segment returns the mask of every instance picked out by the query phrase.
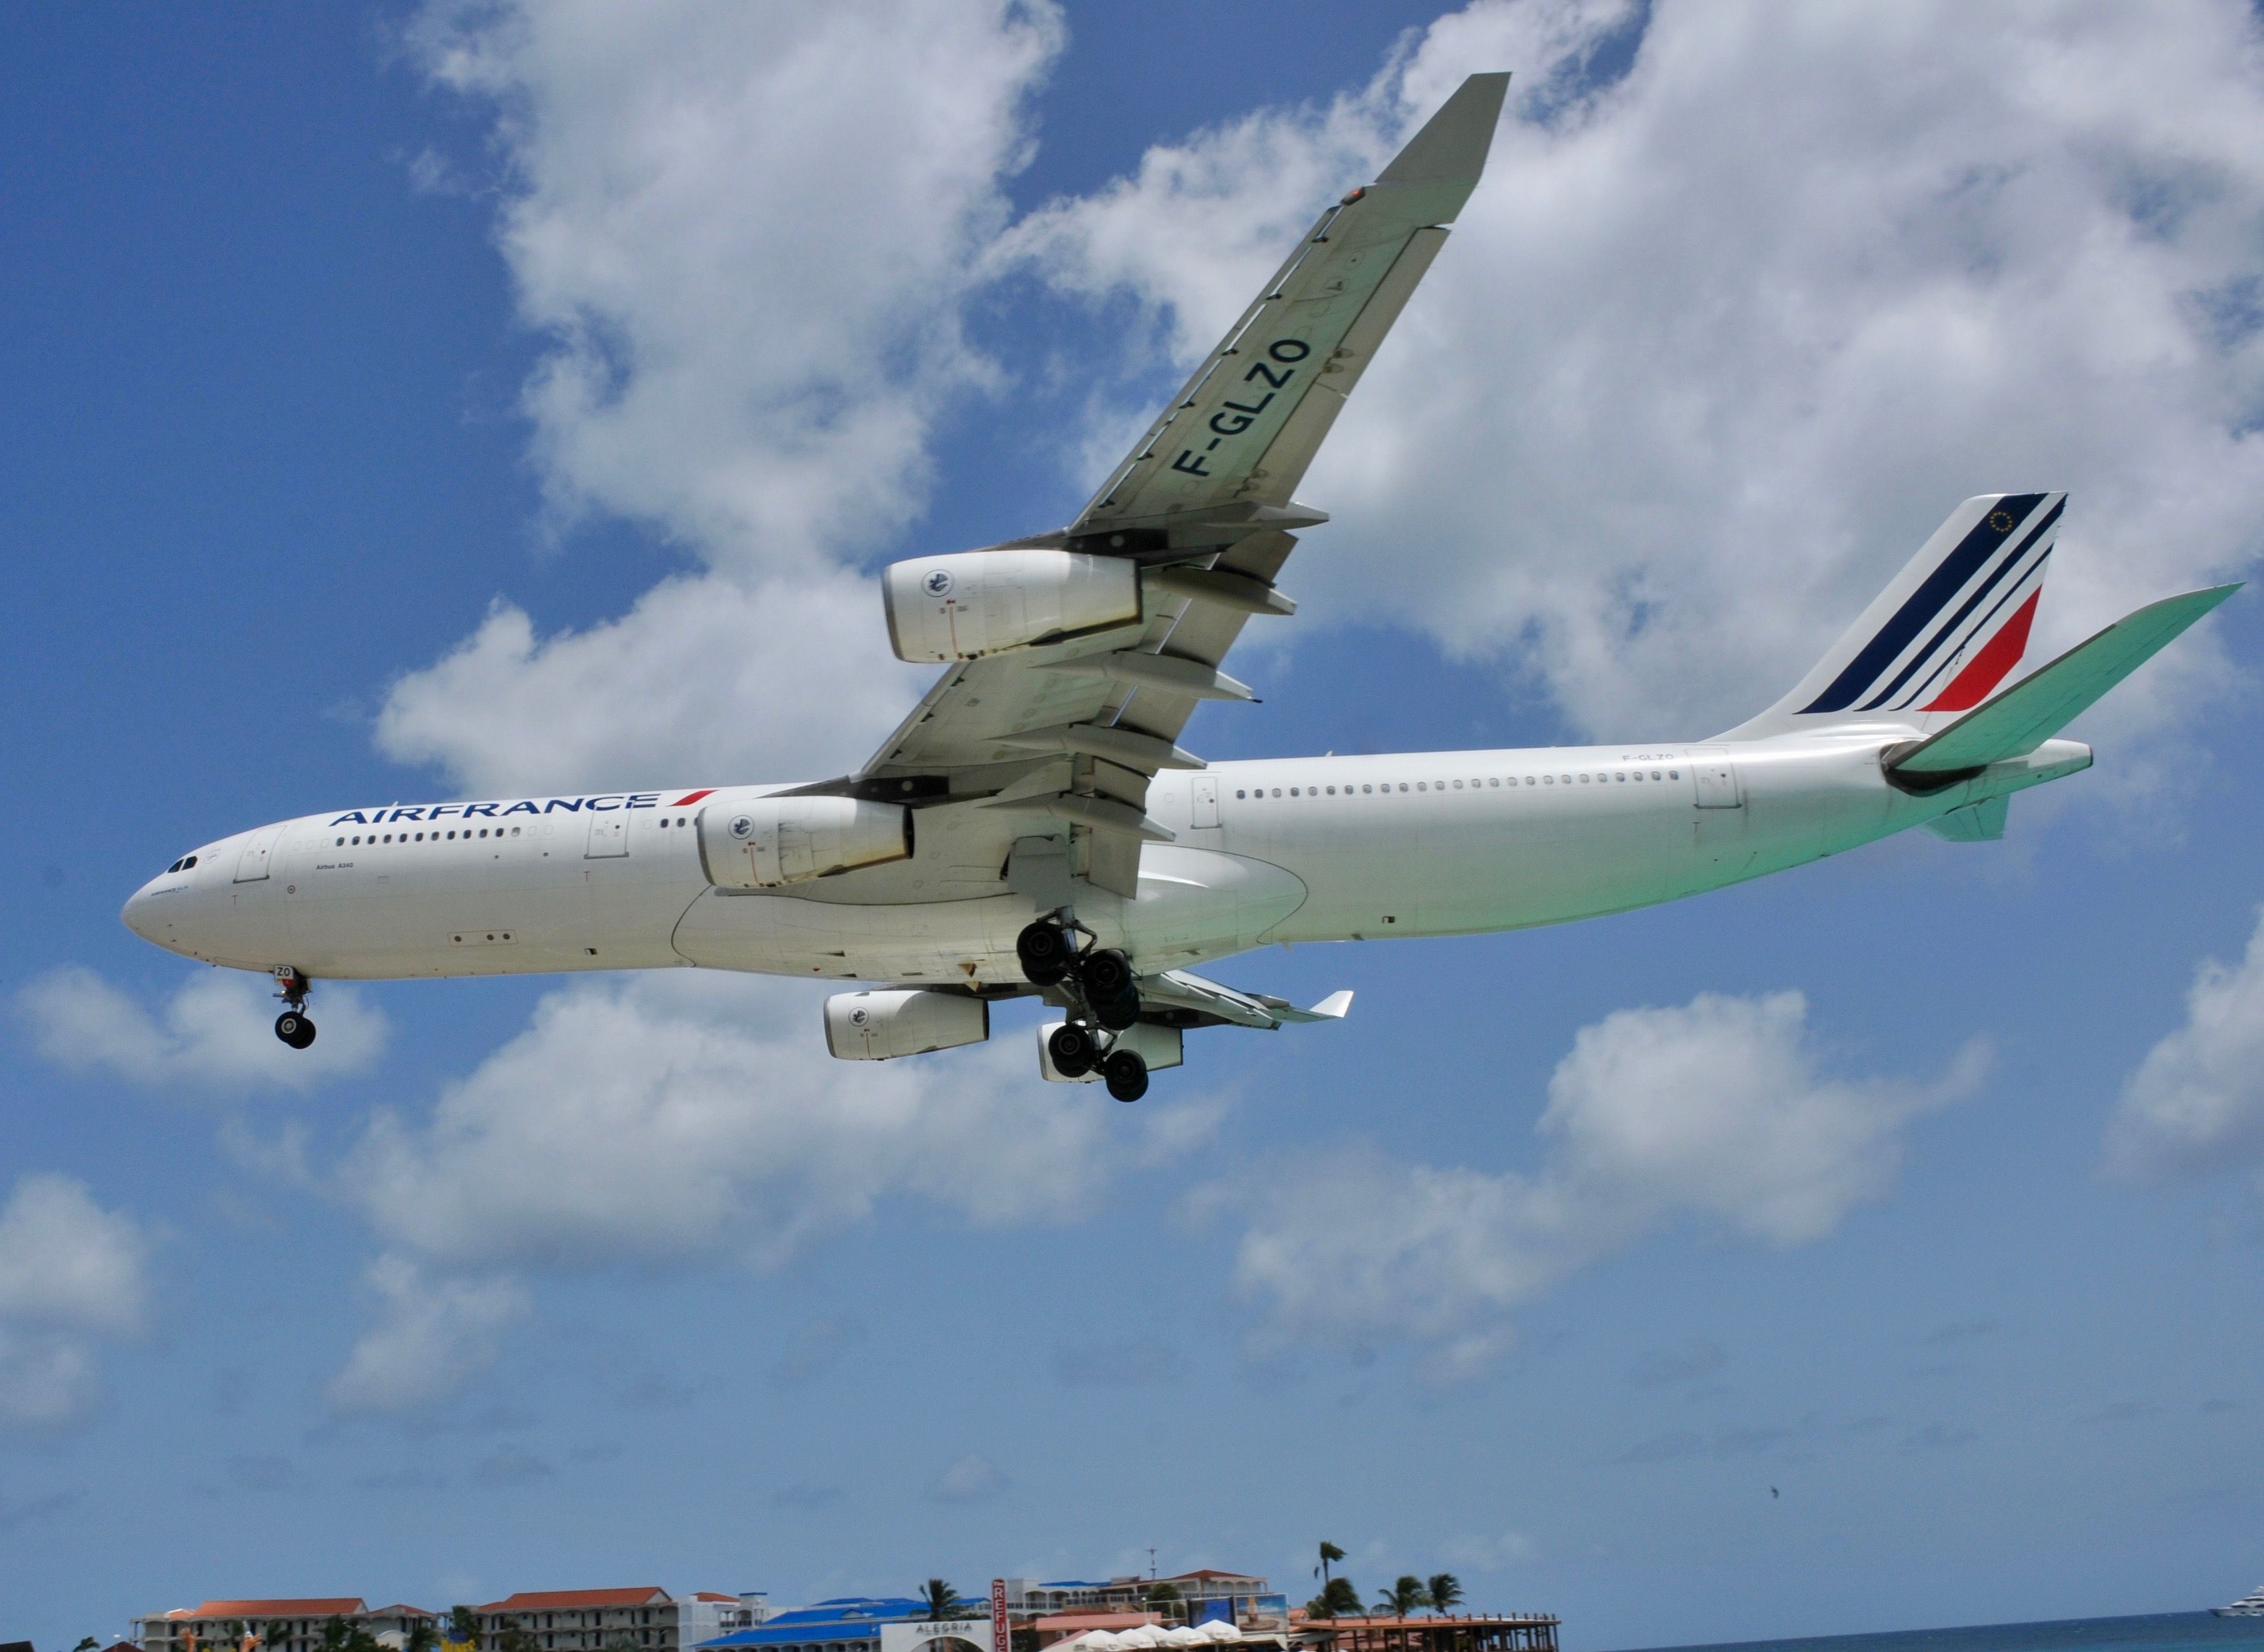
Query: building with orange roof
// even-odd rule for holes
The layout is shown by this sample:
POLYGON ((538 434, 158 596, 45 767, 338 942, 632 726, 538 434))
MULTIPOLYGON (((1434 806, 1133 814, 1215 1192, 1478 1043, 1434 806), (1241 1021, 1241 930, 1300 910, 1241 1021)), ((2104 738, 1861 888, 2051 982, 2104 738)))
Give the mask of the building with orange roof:
POLYGON ((359 1597, 213 1598, 193 1608, 180 1608, 133 1620, 133 1638, 144 1652, 317 1652, 329 1623, 334 1619, 374 1637, 390 1652, 402 1652, 418 1622, 432 1623, 434 1614, 410 1605, 395 1605, 373 1609, 359 1597))

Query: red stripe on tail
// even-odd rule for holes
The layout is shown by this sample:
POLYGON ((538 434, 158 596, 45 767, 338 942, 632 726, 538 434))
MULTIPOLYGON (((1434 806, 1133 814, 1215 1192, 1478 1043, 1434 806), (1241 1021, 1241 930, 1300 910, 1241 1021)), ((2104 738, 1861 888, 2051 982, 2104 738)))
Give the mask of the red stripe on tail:
POLYGON ((2023 656, 2042 588, 2032 594, 1934 700, 1921 709, 1926 712, 1948 711, 1960 712, 1973 708, 1988 697, 2023 656))

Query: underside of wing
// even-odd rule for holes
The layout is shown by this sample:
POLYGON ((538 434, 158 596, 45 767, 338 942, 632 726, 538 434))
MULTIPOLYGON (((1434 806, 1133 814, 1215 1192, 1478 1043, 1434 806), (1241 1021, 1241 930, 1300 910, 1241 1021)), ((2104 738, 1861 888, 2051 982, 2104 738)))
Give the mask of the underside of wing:
POLYGON ((1172 836, 1147 815, 1148 782, 1160 769, 1202 766, 1176 744, 1198 703, 1254 697, 1219 669, 1249 618, 1295 612, 1273 583, 1303 529, 1327 519, 1291 497, 1348 395, 1441 245, 1483 170, 1509 77, 1471 76, 1375 180, 1332 206, 1070 526, 975 552, 897 563, 887 575, 891 632, 901 658, 947 661, 947 671, 861 772, 824 788, 932 807, 989 810, 1001 847, 1028 836, 1063 837, 1072 845, 1076 875, 1126 897, 1136 893, 1141 845, 1172 836))

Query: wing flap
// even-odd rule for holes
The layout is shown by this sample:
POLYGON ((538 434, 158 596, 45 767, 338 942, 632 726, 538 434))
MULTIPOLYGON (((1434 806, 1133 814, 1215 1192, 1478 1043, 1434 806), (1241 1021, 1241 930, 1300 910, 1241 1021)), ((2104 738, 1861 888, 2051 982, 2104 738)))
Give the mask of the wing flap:
POLYGON ((1890 759, 1891 772, 1917 777, 1959 773, 2030 754, 2240 587, 2237 583, 2195 591, 2149 605, 2115 622, 1922 742, 1890 759))
POLYGON ((1245 993, 1186 971, 1176 970, 1140 978, 1139 989, 1143 1008, 1152 1007, 1182 1012, 1221 1023, 1274 1031, 1285 1025, 1340 1019, 1346 1014, 1354 995, 1349 990, 1339 990, 1306 1011, 1273 995, 1245 993))

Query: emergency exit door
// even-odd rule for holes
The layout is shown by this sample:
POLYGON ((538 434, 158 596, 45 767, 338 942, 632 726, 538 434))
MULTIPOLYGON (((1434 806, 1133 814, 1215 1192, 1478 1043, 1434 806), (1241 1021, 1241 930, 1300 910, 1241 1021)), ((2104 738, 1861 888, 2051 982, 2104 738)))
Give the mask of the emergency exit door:
POLYGON ((1219 783, 1215 776, 1199 774, 1192 779, 1192 824, 1196 828, 1216 828, 1222 824, 1219 798, 1219 783))
POLYGON ((628 851, 626 832, 627 816, 620 813, 610 813, 599 815, 590 822, 585 859, 625 857, 628 851))

